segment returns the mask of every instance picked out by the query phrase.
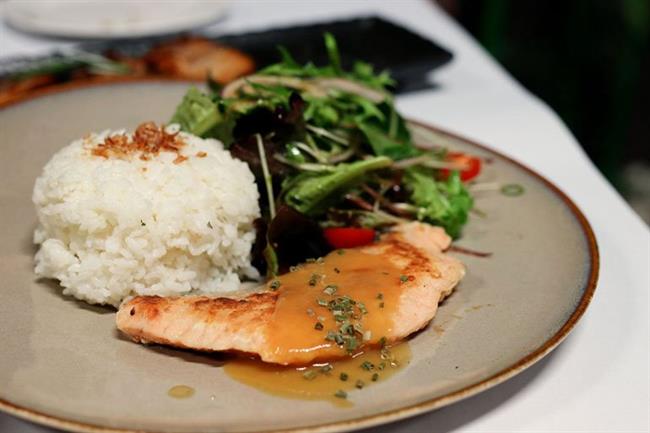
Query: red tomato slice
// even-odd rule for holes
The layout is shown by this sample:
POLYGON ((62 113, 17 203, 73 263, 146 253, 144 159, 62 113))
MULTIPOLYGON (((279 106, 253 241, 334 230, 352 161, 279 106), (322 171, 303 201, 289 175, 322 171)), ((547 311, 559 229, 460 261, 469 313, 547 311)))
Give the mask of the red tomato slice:
POLYGON ((324 228, 324 234, 325 238, 332 247, 337 249, 342 248, 352 248, 368 244, 373 242, 375 238, 375 230, 366 228, 346 227, 333 227, 329 228, 324 228))
MULTIPOLYGON (((446 161, 454 163, 466 167, 466 168, 460 170, 460 179, 463 181, 468 181, 478 176, 481 170, 481 159, 467 154, 455 152, 449 152, 446 156, 446 161)), ((447 179, 451 173, 451 169, 441 169, 440 175, 442 179, 447 179)))

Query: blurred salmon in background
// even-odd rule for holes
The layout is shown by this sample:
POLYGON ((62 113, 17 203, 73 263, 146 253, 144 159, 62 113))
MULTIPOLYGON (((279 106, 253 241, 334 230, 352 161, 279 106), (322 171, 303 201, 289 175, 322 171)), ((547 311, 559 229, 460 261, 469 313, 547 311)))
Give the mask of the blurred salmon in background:
POLYGON ((73 82, 99 82, 154 77, 198 81, 203 82, 208 79, 220 84, 225 84, 239 77, 252 73, 255 69, 255 63, 250 56, 238 50, 203 37, 193 36, 181 36, 156 44, 142 56, 127 56, 111 49, 102 55, 91 55, 76 62, 67 60, 58 64, 51 62, 31 72, 0 78, 0 104, 16 100, 35 90, 73 82), (99 68, 93 61, 103 63, 99 68))

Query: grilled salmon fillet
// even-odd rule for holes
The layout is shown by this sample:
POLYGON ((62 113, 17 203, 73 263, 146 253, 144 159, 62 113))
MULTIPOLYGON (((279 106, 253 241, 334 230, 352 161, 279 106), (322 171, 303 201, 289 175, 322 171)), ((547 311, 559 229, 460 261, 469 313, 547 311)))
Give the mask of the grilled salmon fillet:
POLYGON ((256 354, 265 362, 283 364, 306 364, 342 356, 365 347, 403 339, 427 325, 435 315, 439 302, 449 295, 465 274, 465 267, 461 262, 443 252, 452 242, 443 229, 414 222, 397 226, 378 241, 368 246, 333 252, 324 258, 310 263, 267 284, 267 290, 236 299, 219 297, 194 296, 176 297, 139 296, 125 302, 120 306, 116 319, 117 327, 137 342, 162 344, 176 347, 205 351, 230 351, 256 354))

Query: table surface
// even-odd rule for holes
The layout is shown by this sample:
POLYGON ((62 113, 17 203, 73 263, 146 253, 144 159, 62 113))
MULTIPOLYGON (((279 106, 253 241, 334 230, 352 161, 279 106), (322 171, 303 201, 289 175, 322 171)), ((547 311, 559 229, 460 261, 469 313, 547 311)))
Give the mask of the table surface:
MULTIPOLYGON (((650 427, 650 318, 648 293, 650 286, 650 230, 592 164, 568 129, 551 109, 524 88, 485 52, 475 40, 431 1, 317 1, 301 2, 296 1, 233 2, 225 19, 206 28, 210 35, 362 15, 379 14, 433 39, 454 52, 454 61, 431 74, 437 88, 398 97, 398 107, 405 116, 440 126, 492 147, 520 161, 542 174, 566 192, 583 211, 591 223, 599 244, 601 259, 600 278, 594 299, 584 317, 564 343, 540 362, 514 378, 486 392, 434 412, 374 429, 380 432, 597 432, 648 432, 650 427)), ((40 53, 72 43, 21 34, 0 23, 0 56, 40 53)), ((0 413, 0 432, 50 432, 54 431, 0 413)))

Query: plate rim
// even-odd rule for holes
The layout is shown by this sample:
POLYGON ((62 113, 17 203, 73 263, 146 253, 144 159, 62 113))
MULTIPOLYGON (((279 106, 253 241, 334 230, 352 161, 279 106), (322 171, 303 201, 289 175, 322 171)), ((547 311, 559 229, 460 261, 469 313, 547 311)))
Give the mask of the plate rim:
MULTIPOLYGON (((580 299, 571 314, 557 331, 539 346, 517 361, 485 379, 452 392, 422 402, 376 414, 340 421, 310 426, 267 431, 267 433, 321 433, 362 429, 400 420, 428 412, 468 398, 502 383, 535 364, 562 343, 583 316, 593 298, 598 280, 600 265, 599 249, 593 229, 584 214, 566 193, 545 177, 534 170, 497 150, 456 133, 417 120, 407 119, 407 122, 428 130, 469 144, 497 156, 514 165, 542 183, 546 188, 560 199, 578 223, 587 245, 589 259, 589 271, 580 299)), ((111 427, 67 419, 18 405, 0 397, 0 410, 16 417, 39 424, 69 431, 97 433, 165 433, 161 431, 111 427)), ((155 83, 183 82, 196 85, 197 81, 156 77, 130 77, 126 79, 75 82, 38 90, 8 101, 0 103, 0 112, 6 108, 27 101, 68 91, 112 85, 148 84, 155 83)))

